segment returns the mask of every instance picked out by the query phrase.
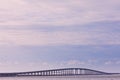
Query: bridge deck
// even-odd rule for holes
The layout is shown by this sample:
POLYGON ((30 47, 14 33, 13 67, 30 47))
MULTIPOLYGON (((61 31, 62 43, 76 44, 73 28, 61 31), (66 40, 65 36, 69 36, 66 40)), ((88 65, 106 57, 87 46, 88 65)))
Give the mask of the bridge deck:
POLYGON ((108 73, 94 70, 82 68, 66 68, 64 69, 59 69, 47 70, 37 71, 25 72, 11 73, 0 73, 0 77, 15 76, 66 76, 81 75, 105 75, 116 74, 114 73, 108 73))

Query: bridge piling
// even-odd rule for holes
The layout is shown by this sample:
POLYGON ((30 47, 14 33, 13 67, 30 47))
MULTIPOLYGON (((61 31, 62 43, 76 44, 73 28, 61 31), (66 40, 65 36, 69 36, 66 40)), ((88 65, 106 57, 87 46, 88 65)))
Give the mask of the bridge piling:
POLYGON ((108 73, 97 71, 88 69, 78 68, 68 68, 66 69, 61 69, 49 70, 37 71, 27 72, 23 72, 19 73, 21 72, 17 73, 0 73, 0 76, 68 76, 81 75, 99 75, 108 74, 108 73))

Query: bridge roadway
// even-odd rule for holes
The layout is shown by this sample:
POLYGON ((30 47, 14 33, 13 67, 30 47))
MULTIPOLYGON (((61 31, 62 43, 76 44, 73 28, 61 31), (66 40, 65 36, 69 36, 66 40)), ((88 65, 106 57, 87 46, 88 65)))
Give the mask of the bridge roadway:
POLYGON ((0 73, 0 77, 9 77, 9 76, 11 77, 14 76, 12 77, 17 76, 66 76, 81 75, 107 75, 111 73, 109 73, 103 72, 89 69, 81 68, 66 68, 62 69, 57 69, 47 70, 37 71, 25 72, 11 73, 0 73))

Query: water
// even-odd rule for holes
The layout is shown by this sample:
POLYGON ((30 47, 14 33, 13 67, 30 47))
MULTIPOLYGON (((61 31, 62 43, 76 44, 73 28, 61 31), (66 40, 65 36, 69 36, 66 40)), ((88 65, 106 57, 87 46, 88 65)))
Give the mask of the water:
POLYGON ((120 80, 120 77, 116 76, 118 77, 108 77, 110 76, 106 77, 77 77, 79 76, 75 77, 76 76, 72 77, 39 77, 35 76, 37 77, 1 77, 0 80, 120 80))

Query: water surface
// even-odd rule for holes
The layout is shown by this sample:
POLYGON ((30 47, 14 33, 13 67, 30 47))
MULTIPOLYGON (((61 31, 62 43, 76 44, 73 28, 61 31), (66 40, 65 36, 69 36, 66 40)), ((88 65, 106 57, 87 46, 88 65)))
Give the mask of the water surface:
POLYGON ((120 80, 120 77, 108 77, 110 76, 106 77, 77 77, 79 76, 75 77, 77 76, 71 77, 67 76, 69 77, 42 77, 36 76, 34 77, 0 77, 0 80, 120 80))

